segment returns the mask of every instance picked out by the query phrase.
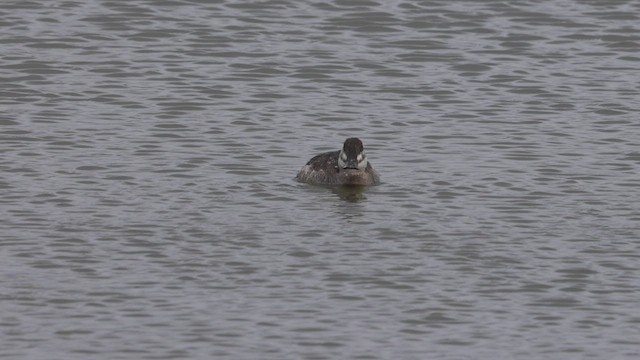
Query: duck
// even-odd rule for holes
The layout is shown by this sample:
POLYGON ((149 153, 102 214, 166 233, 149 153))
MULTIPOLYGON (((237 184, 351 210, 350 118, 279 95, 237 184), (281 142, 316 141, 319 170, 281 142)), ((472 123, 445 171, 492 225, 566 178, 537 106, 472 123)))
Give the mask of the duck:
POLYGON ((305 183, 317 185, 352 185, 365 186, 378 185, 380 182, 380 177, 367 158, 362 141, 359 138, 353 137, 345 140, 341 150, 322 153, 313 157, 301 168, 296 177, 298 181, 305 183))

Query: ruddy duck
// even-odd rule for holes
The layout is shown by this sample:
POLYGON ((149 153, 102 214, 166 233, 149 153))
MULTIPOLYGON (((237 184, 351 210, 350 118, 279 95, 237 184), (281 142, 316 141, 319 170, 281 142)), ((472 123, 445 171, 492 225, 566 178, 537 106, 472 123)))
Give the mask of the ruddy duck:
POLYGON ((298 181, 314 184, 341 185, 377 185, 380 181, 379 175, 368 161, 364 152, 363 144, 359 138, 348 138, 344 143, 343 150, 323 153, 311 158, 307 164, 298 172, 297 177, 298 181))

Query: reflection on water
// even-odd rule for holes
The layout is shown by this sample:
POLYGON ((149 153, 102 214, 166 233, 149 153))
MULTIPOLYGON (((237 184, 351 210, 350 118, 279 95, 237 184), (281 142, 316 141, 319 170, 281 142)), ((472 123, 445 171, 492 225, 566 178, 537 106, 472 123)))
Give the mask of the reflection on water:
POLYGON ((365 193, 368 187, 362 186, 352 186, 344 185, 342 186, 335 186, 331 187, 331 191, 335 194, 341 199, 345 201, 352 202, 359 202, 367 199, 366 198, 365 193))
POLYGON ((0 74, 0 301, 0 358, 185 359, 535 359, 638 359, 638 321, 640 188, 639 167, 640 2, 634 1, 310 1, 73 1, 57 2, 8 0, 0 2, 0 74), (375 187, 322 187, 296 183, 292 178, 313 150, 330 151, 352 135, 366 139, 367 151, 385 182, 375 187))

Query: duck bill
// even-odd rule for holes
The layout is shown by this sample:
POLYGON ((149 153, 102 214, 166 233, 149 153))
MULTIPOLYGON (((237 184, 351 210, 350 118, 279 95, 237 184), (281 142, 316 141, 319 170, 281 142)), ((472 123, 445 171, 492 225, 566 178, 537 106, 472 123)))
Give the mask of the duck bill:
POLYGON ((358 164, 357 159, 348 159, 345 163, 344 169, 353 169, 357 170, 358 168, 358 164))

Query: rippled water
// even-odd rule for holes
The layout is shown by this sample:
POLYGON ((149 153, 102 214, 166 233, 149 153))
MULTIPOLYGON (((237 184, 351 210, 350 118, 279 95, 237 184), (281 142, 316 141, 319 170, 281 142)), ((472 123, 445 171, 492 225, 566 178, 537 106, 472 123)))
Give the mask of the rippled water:
POLYGON ((640 118, 640 3, 630 0, 493 1, 188 1, 12 1, 3 1, 0 8, 0 357, 8 359, 542 359, 637 359, 640 355, 640 118), (335 149, 349 136, 361 137, 384 184, 364 190, 317 187, 295 182, 296 171, 314 154, 335 149))

